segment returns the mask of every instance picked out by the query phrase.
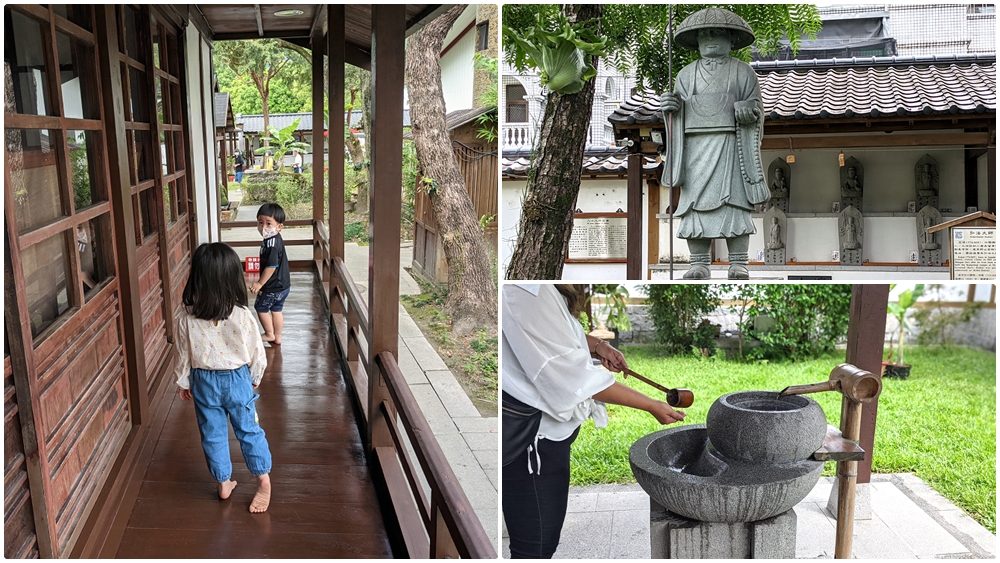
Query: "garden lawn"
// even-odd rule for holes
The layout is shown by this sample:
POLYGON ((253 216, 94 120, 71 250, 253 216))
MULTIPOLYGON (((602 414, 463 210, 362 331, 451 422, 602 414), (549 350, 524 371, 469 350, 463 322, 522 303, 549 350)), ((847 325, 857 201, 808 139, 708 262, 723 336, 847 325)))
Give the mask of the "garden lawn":
MULTIPOLYGON (((996 359, 993 353, 967 348, 931 348, 907 347, 907 362, 913 365, 909 380, 884 379, 879 404, 872 472, 877 473, 912 472, 991 531, 996 534, 996 359)), ((704 424, 710 405, 722 394, 743 390, 781 390, 787 386, 828 380, 831 369, 845 360, 842 352, 814 360, 794 362, 760 362, 740 364, 715 357, 661 357, 652 346, 626 346, 622 350, 631 369, 668 387, 689 387, 695 395, 695 403, 684 411, 688 414, 683 424, 704 424)), ((636 439, 663 428, 646 412, 609 405, 609 426, 599 430, 589 421, 584 424, 572 448, 571 485, 635 482, 628 463, 628 450, 636 439)), ((809 394, 824 408, 829 423, 839 427, 840 393, 809 394)), ((662 393, 640 381, 616 374, 616 379, 648 395, 662 399, 662 393)), ((826 463, 824 475, 834 475, 834 463, 826 463)))

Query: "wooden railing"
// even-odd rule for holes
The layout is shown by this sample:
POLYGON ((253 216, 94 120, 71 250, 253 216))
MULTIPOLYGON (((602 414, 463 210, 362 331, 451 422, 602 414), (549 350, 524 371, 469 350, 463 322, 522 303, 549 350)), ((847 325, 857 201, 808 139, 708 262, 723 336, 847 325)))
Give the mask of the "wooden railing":
POLYGON ((369 343, 376 328, 371 326, 367 302, 340 257, 330 257, 329 232, 323 222, 317 222, 314 232, 315 247, 320 250, 317 265, 332 265, 332 278, 324 282, 334 335, 345 358, 346 376, 361 410, 364 424, 373 429, 384 430, 391 439, 391 444, 378 443, 367 454, 375 454, 408 554, 412 558, 433 558, 454 557, 496 559, 496 552, 433 433, 392 354, 387 352, 378 353, 374 359, 368 356, 369 343), (381 375, 390 399, 382 401, 369 413, 369 375, 375 367, 381 375))

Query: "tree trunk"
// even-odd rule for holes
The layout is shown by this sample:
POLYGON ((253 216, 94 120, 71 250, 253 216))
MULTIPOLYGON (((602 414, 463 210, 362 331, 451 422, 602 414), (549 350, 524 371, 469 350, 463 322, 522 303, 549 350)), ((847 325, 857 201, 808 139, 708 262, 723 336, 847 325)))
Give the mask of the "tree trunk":
POLYGON ((439 59, 444 37, 466 6, 457 5, 430 23, 410 38, 406 56, 406 77, 413 135, 418 158, 425 178, 437 180, 437 188, 430 198, 437 221, 438 233, 444 248, 449 274, 447 311, 453 319, 452 332, 461 337, 481 328, 495 334, 497 326, 497 299, 495 280, 492 273, 490 252, 455 158, 446 125, 439 59))
MULTIPOLYGON (((516 245, 506 273, 507 279, 533 280, 560 280, 573 224, 573 217, 580 185, 584 151, 591 115, 595 86, 592 78, 578 94, 565 95, 549 92, 539 136, 538 150, 527 180, 526 193, 522 208, 516 245)), ((564 5, 563 10, 573 23, 601 17, 602 5, 564 5)), ((599 35, 599 19, 595 24, 599 35)))
MULTIPOLYGON (((370 139, 371 109, 371 73, 362 71, 361 76, 362 112, 362 119, 366 135, 366 139, 370 139)), ((369 192, 368 175, 364 174, 358 186, 358 198, 355 212, 361 215, 368 215, 369 211, 369 192)), ((354 161, 355 165, 366 161, 362 151, 360 160, 354 161)), ((360 142, 351 135, 353 143, 357 145, 360 153, 360 142)), ((354 155, 352 151, 352 160, 354 159, 354 155)))

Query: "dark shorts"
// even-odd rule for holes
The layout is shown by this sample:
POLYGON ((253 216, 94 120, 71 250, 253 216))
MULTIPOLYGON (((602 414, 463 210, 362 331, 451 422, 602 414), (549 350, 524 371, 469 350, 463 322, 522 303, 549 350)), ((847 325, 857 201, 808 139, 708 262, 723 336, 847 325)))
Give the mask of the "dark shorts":
POLYGON ((281 312, 285 301, 290 292, 290 288, 277 293, 258 293, 254 307, 255 310, 260 313, 281 312))

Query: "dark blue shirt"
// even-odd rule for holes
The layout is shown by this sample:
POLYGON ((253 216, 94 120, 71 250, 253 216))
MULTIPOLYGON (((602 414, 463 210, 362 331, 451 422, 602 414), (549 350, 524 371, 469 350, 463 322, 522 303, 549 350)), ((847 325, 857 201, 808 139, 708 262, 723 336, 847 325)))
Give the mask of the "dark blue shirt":
POLYGON ((272 237, 264 239, 260 251, 260 266, 262 275, 266 267, 276 268, 276 270, 259 291, 263 293, 279 293, 290 288, 289 264, 282 237, 280 233, 272 237))

